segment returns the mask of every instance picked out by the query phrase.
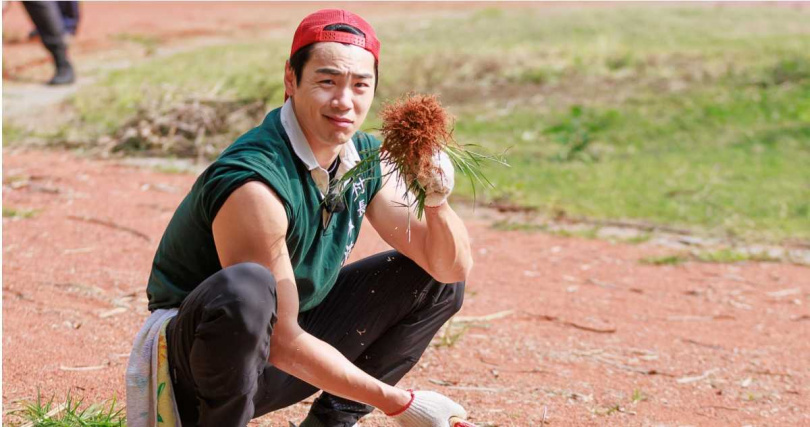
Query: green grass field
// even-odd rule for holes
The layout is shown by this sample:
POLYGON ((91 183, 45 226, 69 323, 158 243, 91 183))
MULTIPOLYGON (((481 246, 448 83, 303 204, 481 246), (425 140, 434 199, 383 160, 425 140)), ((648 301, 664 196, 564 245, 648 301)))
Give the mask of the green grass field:
MULTIPOLYGON (((690 227, 702 232, 771 241, 789 239, 810 240, 810 36, 810 11, 773 7, 690 7, 665 5, 610 8, 561 8, 517 10, 487 9, 452 18, 437 18, 415 25, 375 22, 382 42, 381 79, 376 104, 409 91, 437 93, 456 116, 455 133, 458 142, 479 145, 491 153, 505 152, 511 168, 488 166, 484 169, 496 187, 478 194, 482 198, 576 216, 635 219, 690 227)), ((97 85, 81 90, 71 102, 80 115, 80 129, 90 139, 115 130, 141 107, 161 98, 180 99, 186 95, 265 99, 269 109, 282 101, 282 70, 289 39, 278 39, 255 44, 211 47, 153 60, 133 68, 112 72, 97 85)), ((461 183, 456 193, 461 197, 472 196, 470 185, 461 183)), ((370 117, 365 126, 372 132, 380 122, 370 117)))

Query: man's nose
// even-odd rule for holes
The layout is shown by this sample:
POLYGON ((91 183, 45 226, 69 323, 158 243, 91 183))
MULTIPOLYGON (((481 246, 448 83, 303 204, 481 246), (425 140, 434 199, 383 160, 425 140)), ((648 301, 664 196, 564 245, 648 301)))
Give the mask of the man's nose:
POLYGON ((332 102, 332 106, 340 110, 346 110, 351 109, 352 105, 352 92, 350 87, 345 87, 338 89, 332 102))

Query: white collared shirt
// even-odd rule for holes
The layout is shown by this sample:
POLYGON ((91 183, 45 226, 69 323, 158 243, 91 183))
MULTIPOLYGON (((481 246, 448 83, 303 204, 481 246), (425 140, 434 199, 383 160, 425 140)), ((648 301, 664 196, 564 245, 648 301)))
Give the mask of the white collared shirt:
MULTIPOLYGON (((290 140, 293 149, 299 159, 303 162, 310 172, 313 179, 321 194, 322 199, 329 191, 329 172, 319 165, 305 136, 302 131, 291 104, 292 100, 288 99, 282 107, 280 117, 282 125, 290 140)), ((339 156, 340 160, 340 164, 336 174, 336 179, 340 179, 343 175, 360 161, 359 155, 353 141, 350 139, 343 144, 339 156)))

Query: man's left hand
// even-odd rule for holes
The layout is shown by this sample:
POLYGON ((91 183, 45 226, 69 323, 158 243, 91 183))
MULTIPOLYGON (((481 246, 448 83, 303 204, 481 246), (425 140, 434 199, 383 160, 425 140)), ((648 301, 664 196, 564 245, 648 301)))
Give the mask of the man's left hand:
POLYGON ((442 149, 438 153, 431 157, 431 167, 426 171, 420 172, 416 179, 422 187, 425 188, 426 194, 425 206, 430 207, 436 207, 441 205, 445 202, 452 191, 454 186, 454 168, 451 160, 442 149))

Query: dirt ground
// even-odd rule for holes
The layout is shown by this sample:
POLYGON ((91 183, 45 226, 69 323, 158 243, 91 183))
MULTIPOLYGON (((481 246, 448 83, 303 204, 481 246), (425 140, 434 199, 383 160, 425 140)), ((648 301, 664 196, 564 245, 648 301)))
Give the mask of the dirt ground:
MULTIPOLYGON (((691 262, 676 266, 652 266, 639 263, 640 258, 668 253, 668 249, 649 243, 634 245, 518 231, 496 231, 491 226, 495 213, 458 205, 471 233, 476 263, 462 311, 400 385, 439 391, 462 403, 478 425, 503 426, 580 425, 810 425, 810 341, 810 269, 796 265, 769 263, 712 264, 691 262)), ((147 315, 145 285, 156 245, 174 210, 195 179, 194 174, 169 174, 112 160, 87 159, 70 152, 3 148, 3 207, 31 214, 3 218, 3 411, 12 410, 20 399, 33 399, 38 391, 62 398, 69 389, 91 401, 124 396, 124 368, 134 335, 147 315)), ((125 4, 84 4, 87 20, 74 44, 88 68, 118 42, 103 43, 123 28, 141 28, 191 43, 211 27, 241 28, 245 31, 216 30, 229 37, 248 37, 276 21, 282 30, 314 7, 310 5, 197 5, 191 14, 180 4, 151 4, 147 7, 125 4)), ((288 420, 299 422, 308 409, 305 402, 253 421, 254 425, 286 426, 288 420)), ((387 248, 367 224, 351 258, 355 260, 387 248)), ((17 3, 5 18, 6 28, 26 28, 17 3)), ((32 76, 45 65, 20 60, 14 67, 32 76)), ((362 5, 373 16, 391 14, 395 7, 362 5)), ((391 425, 376 411, 362 425, 391 425)), ((38 46, 27 42, 11 45, 35 57, 38 46)), ((7 79, 6 87, 29 84, 7 79)))

